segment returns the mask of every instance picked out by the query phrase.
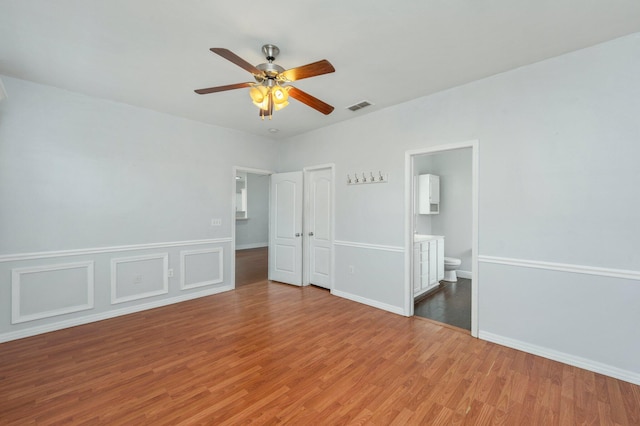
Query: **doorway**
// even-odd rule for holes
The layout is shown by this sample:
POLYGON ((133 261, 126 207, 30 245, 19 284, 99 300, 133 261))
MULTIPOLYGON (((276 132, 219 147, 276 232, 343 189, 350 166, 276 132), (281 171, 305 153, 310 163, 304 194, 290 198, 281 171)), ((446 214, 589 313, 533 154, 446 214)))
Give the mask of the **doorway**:
POLYGON ((406 153, 405 207, 406 219, 406 249, 409 254, 406 259, 406 311, 409 316, 419 315, 458 327, 470 330, 471 334, 477 337, 478 329, 477 307, 478 297, 478 265, 477 261, 478 229, 478 141, 445 145, 406 153), (417 272, 424 268, 425 256, 416 257, 414 253, 421 253, 426 247, 426 243, 420 241, 427 236, 444 238, 444 251, 432 243, 430 252, 437 249, 437 263, 435 253, 430 253, 430 261, 436 262, 439 276, 445 275, 424 292, 424 281, 417 272), (420 181, 434 181, 439 181, 439 190, 436 199, 430 201, 430 209, 426 211, 417 205, 424 196, 420 193, 420 181), (460 266, 452 268, 451 263, 462 262, 460 266), (458 270, 452 275, 450 269, 458 270), (419 295, 414 301, 414 294, 419 295))
POLYGON ((232 241, 232 279, 236 287, 268 280, 267 260, 268 256, 269 214, 269 183, 271 171, 251 168, 233 167, 233 187, 232 208, 233 212, 232 241))
POLYGON ((302 172, 274 173, 269 171, 239 167, 234 167, 234 191, 232 202, 234 220, 239 224, 245 224, 255 218, 255 209, 252 205, 252 176, 263 179, 268 179, 268 206, 265 220, 268 225, 268 247, 254 247, 243 240, 245 226, 233 226, 233 280, 237 286, 249 280, 261 278, 296 285, 316 285, 330 290, 332 286, 334 265, 333 250, 333 224, 334 165, 307 166, 302 172), (246 175, 246 185, 241 184, 246 175))

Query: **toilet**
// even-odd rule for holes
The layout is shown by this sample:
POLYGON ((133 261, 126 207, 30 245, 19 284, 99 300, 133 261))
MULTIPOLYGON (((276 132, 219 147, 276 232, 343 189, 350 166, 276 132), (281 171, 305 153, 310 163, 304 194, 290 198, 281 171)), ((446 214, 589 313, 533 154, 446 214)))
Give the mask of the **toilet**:
POLYGON ((444 257, 444 276, 443 280, 450 282, 457 282, 457 278, 456 271, 461 264, 461 259, 449 257, 444 257))

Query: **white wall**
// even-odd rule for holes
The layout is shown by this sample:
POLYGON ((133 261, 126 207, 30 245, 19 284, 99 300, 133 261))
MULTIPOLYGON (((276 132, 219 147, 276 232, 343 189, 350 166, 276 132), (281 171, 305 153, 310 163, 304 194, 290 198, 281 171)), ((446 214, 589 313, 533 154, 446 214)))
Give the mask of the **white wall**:
POLYGON ((247 187, 248 219, 236 221, 236 249, 244 249, 268 246, 269 198, 269 176, 249 173, 247 175, 247 187))
POLYGON ((415 157, 414 168, 416 175, 431 173, 440 176, 440 213, 436 215, 416 215, 416 229, 419 233, 445 236, 445 256, 461 259, 460 271, 470 272, 472 268, 471 264, 472 256, 472 148, 466 148, 419 156, 415 157))
POLYGON ((397 250, 404 247, 403 161, 406 150, 479 139, 479 324, 481 337, 572 363, 640 383, 640 340, 629 338, 637 334, 640 312, 636 306, 640 277, 640 251, 636 250, 640 235, 640 201, 632 191, 640 180, 640 120, 640 34, 636 34, 528 66, 293 138, 280 146, 280 170, 296 170, 306 165, 329 162, 336 163, 336 240, 342 244, 336 248, 336 290, 370 304, 404 311, 404 264, 397 261, 397 250), (346 173, 368 170, 390 172, 389 184, 346 186, 346 173), (385 274, 378 276, 361 272, 349 273, 349 265, 366 264, 372 246, 379 251, 375 261, 386 263, 385 274), (545 281, 531 280, 532 268, 546 270, 545 281), (597 317, 598 328, 590 328, 597 317), (611 278, 620 274, 627 278, 611 278))
POLYGON ((9 95, 0 105, 0 341, 180 300, 231 288, 229 268, 232 220, 231 215, 232 166, 238 164, 264 169, 275 168, 276 143, 270 140, 134 107, 2 76, 9 95), (222 226, 210 226, 213 218, 222 218, 222 226), (174 270, 174 277, 166 277, 168 267, 174 270), (19 320, 11 324, 12 313, 19 320))

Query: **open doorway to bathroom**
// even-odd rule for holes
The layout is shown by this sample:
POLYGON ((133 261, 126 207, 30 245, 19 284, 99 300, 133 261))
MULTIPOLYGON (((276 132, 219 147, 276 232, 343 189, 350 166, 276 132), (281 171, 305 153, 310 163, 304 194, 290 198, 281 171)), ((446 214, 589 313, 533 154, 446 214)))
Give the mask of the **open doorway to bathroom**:
POLYGON ((409 211, 411 228, 409 242, 411 246, 410 301, 412 314, 463 329, 477 336, 477 296, 477 284, 474 280, 477 262, 477 166, 477 141, 468 143, 443 146, 412 153, 409 157, 410 163, 410 184, 411 190, 409 211))

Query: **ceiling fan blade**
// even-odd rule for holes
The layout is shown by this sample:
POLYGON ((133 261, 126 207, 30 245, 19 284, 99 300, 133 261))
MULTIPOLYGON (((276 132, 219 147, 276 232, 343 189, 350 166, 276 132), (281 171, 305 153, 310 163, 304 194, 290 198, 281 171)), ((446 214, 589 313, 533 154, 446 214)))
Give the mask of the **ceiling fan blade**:
POLYGON ((330 114, 334 109, 334 107, 322 101, 303 91, 292 86, 289 86, 290 88, 288 92, 289 96, 326 115, 330 114))
POLYGON ((222 86, 213 87, 209 88, 195 90, 196 93, 201 94, 205 94, 225 91, 247 87, 251 87, 255 83, 249 82, 240 83, 222 86))
POLYGON ((295 81, 307 78, 325 74, 335 72, 335 68, 333 66, 329 61, 325 60, 321 60, 316 62, 305 65, 287 70, 284 71, 279 75, 283 77, 288 81, 295 81))
POLYGON ((211 51, 239 66, 249 72, 253 74, 262 75, 263 72, 250 63, 241 58, 229 50, 224 48, 210 48, 211 51))

